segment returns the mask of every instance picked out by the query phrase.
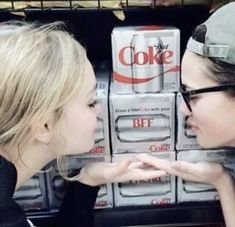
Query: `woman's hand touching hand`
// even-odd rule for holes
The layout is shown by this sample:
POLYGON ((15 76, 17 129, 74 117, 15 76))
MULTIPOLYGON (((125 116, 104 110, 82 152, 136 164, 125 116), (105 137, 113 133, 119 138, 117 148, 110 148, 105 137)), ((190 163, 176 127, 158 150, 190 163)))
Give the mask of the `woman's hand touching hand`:
POLYGON ((95 186, 110 182, 121 182, 131 180, 144 180, 151 179, 159 177, 166 175, 166 172, 163 170, 157 170, 152 168, 150 169, 140 161, 128 159, 118 162, 110 163, 106 162, 102 162, 90 163, 83 167, 80 173, 78 180, 82 183, 92 186, 95 186))
POLYGON ((182 178, 186 180, 204 183, 210 184, 211 185, 218 189, 222 188, 224 180, 229 174, 226 170, 221 164, 209 162, 203 162, 193 163, 182 161, 171 161, 163 160, 147 154, 141 154, 136 157, 142 162, 152 166, 158 169, 164 170, 170 174, 172 174, 182 178))

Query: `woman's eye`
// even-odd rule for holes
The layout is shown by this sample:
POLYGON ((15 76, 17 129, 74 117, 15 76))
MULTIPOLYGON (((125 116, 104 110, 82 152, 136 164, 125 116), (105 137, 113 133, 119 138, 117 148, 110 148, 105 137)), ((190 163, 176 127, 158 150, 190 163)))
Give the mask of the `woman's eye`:
POLYGON ((199 99, 199 96, 197 95, 191 95, 190 97, 190 101, 195 101, 199 99))
POLYGON ((88 105, 90 108, 94 108, 97 104, 97 100, 94 101, 88 105))

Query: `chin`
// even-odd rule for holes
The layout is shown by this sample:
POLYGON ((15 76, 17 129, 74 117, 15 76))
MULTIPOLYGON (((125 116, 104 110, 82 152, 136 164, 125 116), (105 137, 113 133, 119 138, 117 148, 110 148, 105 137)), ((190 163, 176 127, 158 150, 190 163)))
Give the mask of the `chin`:
POLYGON ((89 151, 94 148, 95 145, 94 140, 93 140, 88 147, 87 151, 89 151))
POLYGON ((207 141, 209 140, 203 140, 198 137, 197 138, 197 142, 202 148, 207 149, 215 148, 215 144, 212 144, 207 141))
POLYGON ((201 147, 201 148, 206 149, 211 149, 216 147, 211 145, 206 144, 202 144, 198 143, 201 147))
POLYGON ((70 151, 69 155, 77 155, 86 153, 90 152, 90 151, 94 146, 94 144, 90 144, 82 147, 79 147, 79 149, 75 149, 71 151, 70 151))
POLYGON ((197 141, 200 146, 204 149, 209 149, 220 148, 224 146, 222 143, 214 143, 208 140, 209 139, 205 140, 201 140, 197 138, 197 141))

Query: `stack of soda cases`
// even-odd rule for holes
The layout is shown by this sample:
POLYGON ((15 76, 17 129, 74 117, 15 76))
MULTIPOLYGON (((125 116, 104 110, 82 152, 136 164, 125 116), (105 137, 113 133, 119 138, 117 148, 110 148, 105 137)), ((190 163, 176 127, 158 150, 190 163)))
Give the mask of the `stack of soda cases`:
MULTIPOLYGON (((87 153, 71 157, 67 161, 69 172, 75 172, 90 162, 104 161, 111 162, 119 161, 125 158, 131 158, 140 153, 147 153, 168 160, 181 160, 193 162, 204 161, 212 161, 222 163, 234 176, 235 168, 235 155, 233 151, 222 149, 202 150, 196 141, 196 137, 187 122, 187 118, 179 111, 179 106, 182 101, 178 93, 180 85, 180 30, 174 27, 155 26, 139 26, 115 27, 111 35, 112 49, 112 67, 106 62, 100 62, 94 67, 97 78, 97 92, 96 97, 101 106, 102 110, 97 119, 97 124, 95 136, 95 147, 87 153), (113 79, 109 86, 109 78, 113 79)), ((219 199, 216 190, 209 185, 187 181, 171 176, 167 176, 143 181, 133 181, 102 185, 95 204, 95 208, 108 208, 121 206, 156 205, 178 203, 190 201, 203 201, 219 199)), ((58 210, 65 194, 67 184, 60 174, 56 163, 54 161, 52 170, 45 173, 39 173, 27 182, 15 193, 14 198, 26 211, 37 210, 58 210)))
MULTIPOLYGON (((112 81, 110 89, 110 112, 112 156, 112 161, 117 161, 127 157, 132 157, 137 153, 149 153, 163 159, 171 160, 175 160, 175 92, 179 91, 180 67, 180 30, 174 27, 155 26, 139 26, 117 27, 113 29, 111 37, 112 41, 112 81)), ((153 205, 175 203, 176 199, 175 184, 175 176, 167 176, 145 181, 133 181, 114 184, 114 206, 153 205)))

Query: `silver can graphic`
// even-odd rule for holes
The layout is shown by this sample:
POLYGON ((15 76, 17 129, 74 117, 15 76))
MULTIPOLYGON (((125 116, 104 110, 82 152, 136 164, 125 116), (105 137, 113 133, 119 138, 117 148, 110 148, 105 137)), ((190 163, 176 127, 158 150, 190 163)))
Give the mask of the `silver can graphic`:
POLYGON ((183 123, 184 127, 184 133, 187 138, 196 138, 196 134, 191 130, 191 126, 189 124, 187 120, 189 118, 186 116, 183 123))
POLYGON ((139 181, 133 182, 133 181, 121 183, 118 183, 119 191, 120 195, 122 195, 122 197, 130 197, 145 196, 149 196, 164 195, 169 193, 170 191, 171 193, 171 186, 170 177, 168 176, 166 177, 160 177, 162 178, 156 180, 154 179, 147 181, 139 181))
POLYGON ((133 92, 138 93, 156 93, 162 91, 164 87, 164 74, 162 54, 163 47, 163 43, 160 37, 156 36, 156 34, 144 33, 140 33, 142 34, 137 34, 133 35, 131 42, 131 49, 132 49, 131 53, 132 65, 131 64, 132 70, 132 84, 133 92))
POLYGON ((169 116, 167 116, 163 114, 155 114, 153 115, 135 115, 119 116, 115 121, 115 128, 117 135, 118 139, 123 142, 137 142, 158 141, 162 141, 167 139, 170 138, 171 133, 169 116))
POLYGON ((57 175, 53 177, 52 182, 52 190, 55 197, 58 201, 62 201, 65 195, 67 185, 65 181, 61 176, 62 175, 57 175))
POLYGON ((187 181, 183 180, 183 188, 186 193, 192 193, 209 192, 216 191, 216 189, 212 186, 208 184, 206 184, 195 182, 187 181))
POLYGON ((100 141, 104 140, 104 128, 103 119, 99 117, 97 117, 97 120, 95 132, 95 144, 99 143, 100 141))
POLYGON ((42 196, 42 191, 41 189, 39 177, 35 176, 34 176, 26 182, 19 190, 15 191, 13 198, 16 200, 24 200, 35 199, 41 196, 42 196))
POLYGON ((107 196, 107 186, 108 185, 104 184, 100 186, 100 190, 98 192, 97 198, 101 198, 105 196, 107 196))

